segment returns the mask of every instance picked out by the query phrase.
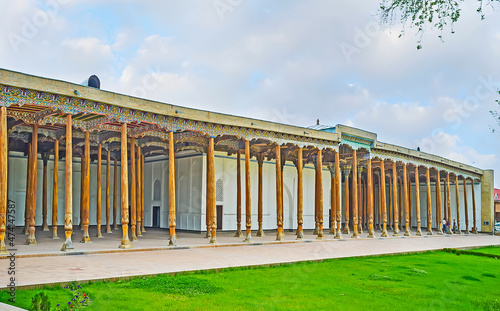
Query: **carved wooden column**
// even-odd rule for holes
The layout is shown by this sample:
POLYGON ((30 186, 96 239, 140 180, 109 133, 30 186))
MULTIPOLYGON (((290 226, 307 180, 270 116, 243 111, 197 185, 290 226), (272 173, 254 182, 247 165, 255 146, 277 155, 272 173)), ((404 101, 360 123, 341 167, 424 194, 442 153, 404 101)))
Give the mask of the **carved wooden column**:
POLYGON ((82 153, 81 156, 81 160, 80 169, 81 173, 80 184, 80 209, 79 226, 81 231, 83 231, 83 225, 82 225, 84 209, 84 196, 85 198, 84 191, 84 185, 85 173, 84 175, 85 169, 85 162, 86 164, 84 153, 82 153))
POLYGON ((318 206, 318 219, 319 225, 317 239, 324 239, 323 224, 323 193, 322 172, 322 150, 318 150, 317 155, 317 166, 316 168, 318 176, 318 186, 317 184, 318 191, 316 199, 318 206))
POLYGON ((66 140, 65 171, 65 220, 64 224, 65 236, 65 241, 62 247, 61 251, 70 251, 75 250, 71 239, 73 229, 72 218, 73 218, 72 211, 73 208, 72 193, 73 186, 72 181, 72 157, 73 159, 72 150, 72 118, 69 113, 66 117, 66 140))
POLYGON ((357 230, 358 228, 358 234, 363 234, 363 229, 362 231, 363 225, 363 221, 362 223, 363 217, 363 207, 364 201, 362 196, 363 190, 363 185, 361 175, 362 177, 363 167, 359 167, 358 170, 357 174, 358 188, 358 219, 357 224, 358 222, 357 230))
POLYGON ((352 201, 353 223, 353 233, 352 238, 358 238, 358 185, 357 162, 357 154, 356 150, 353 150, 352 155, 352 201))
POLYGON ((459 187, 458 182, 459 184, 459 179, 457 174, 455 174, 456 178, 455 186, 456 194, 456 212, 457 218, 456 220, 457 230, 456 234, 461 234, 460 224, 460 220, 459 201, 459 187))
POLYGON ((415 166, 415 183, 416 203, 416 210, 417 228, 416 233, 417 237, 422 235, 421 228, 421 216, 420 195, 420 177, 418 169, 418 166, 415 166))
MULTIPOLYGON (((169 166, 169 212, 169 229, 170 237, 169 246, 177 246, 176 237, 176 198, 175 167, 175 147, 173 133, 171 130, 169 133, 169 156, 168 160, 169 166)), ((212 145, 212 158, 213 156, 213 138, 210 138, 212 145)), ((213 233, 214 237, 215 239, 215 233, 213 233)), ((209 155, 207 152, 207 158, 209 155)))
POLYGON ((113 229, 116 230, 118 229, 117 220, 117 195, 118 197, 117 191, 118 183, 118 169, 117 160, 115 157, 114 162, 114 177, 113 184, 114 182, 113 189, 113 229))
POLYGON ((442 236, 443 232, 442 228, 442 224, 443 216, 442 218, 441 195, 441 185, 440 174, 439 170, 437 170, 436 191, 436 216, 437 234, 442 236))
POLYGON ((334 238, 339 239, 343 238, 342 237, 341 224, 342 217, 341 210, 341 180, 342 178, 340 168, 340 159, 339 150, 335 151, 335 178, 336 180, 335 185, 336 189, 335 192, 336 196, 335 197, 336 219, 336 234, 334 238))
POLYGON ((243 234, 241 230, 241 152, 239 149, 237 152, 237 163, 236 167, 237 191, 236 209, 237 215, 237 229, 235 235, 235 237, 243 237, 243 234))
MULTIPOLYGON (((317 161, 314 159, 315 173, 314 192, 315 190, 314 199, 314 214, 315 226, 313 231, 313 235, 318 235, 319 231, 319 212, 318 195, 319 189, 318 187, 319 183, 319 179, 317 165, 317 161)), ((283 194, 283 190, 282 188, 282 192, 283 194)))
POLYGON ((52 210, 52 227, 53 231, 52 238, 55 239, 59 239, 57 230, 58 224, 58 184, 59 162, 59 140, 56 140, 54 144, 54 157, 53 180, 53 187, 52 210))
POLYGON ((83 189, 83 208, 82 221, 83 233, 81 241, 83 243, 90 243, 89 228, 89 218, 90 214, 89 212, 90 202, 90 198, 89 194, 90 190, 90 132, 86 131, 85 134, 85 145, 84 149, 85 157, 84 155, 85 161, 84 170, 83 174, 84 178, 83 189))
POLYGON ((397 173, 396 162, 392 161, 392 169, 393 189, 393 204, 394 212, 393 210, 394 224, 394 231, 393 236, 399 236, 399 217, 398 196, 398 191, 397 186, 398 182, 397 173))
POLYGON ((475 195, 474 184, 474 180, 471 178, 472 196, 473 214, 473 222, 472 233, 476 234, 478 233, 476 223, 476 212, 475 195))
POLYGON ((410 216, 409 218, 410 213, 409 208, 410 210, 409 203, 410 199, 409 196, 408 179, 407 168, 407 164, 403 162, 403 181, 404 199, 405 219, 405 231, 404 236, 409 236, 411 235, 410 216))
POLYGON ((246 193, 245 197, 246 205, 246 233, 245 237, 244 242, 252 243, 253 242, 251 234, 251 200, 250 167, 250 145, 248 140, 245 140, 245 187, 246 193))
POLYGON ((281 177, 282 177, 281 172, 281 152, 280 145, 275 145, 276 165, 276 191, 277 213, 277 234, 276 241, 283 241, 283 217, 282 210, 283 212, 282 203, 283 201, 281 200, 282 196, 281 177))
POLYGON ((111 204, 110 199, 110 163, 111 159, 109 150, 107 150, 106 172, 106 232, 108 233, 112 233, 110 223, 110 208, 111 204))
POLYGON ((378 229, 383 232, 382 227, 382 181, 381 172, 378 176, 378 202, 377 206, 378 214, 378 229))
POLYGON ((302 240, 304 238, 303 229, 303 148, 299 147, 297 150, 297 207, 297 221, 298 225, 296 234, 298 240, 302 240))
POLYGON ((345 193, 344 204, 344 223, 343 234, 350 234, 349 222, 350 212, 350 206, 349 202, 350 198, 349 193, 349 177, 351 170, 351 166, 347 165, 346 164, 343 168, 344 180, 344 189, 345 193))
POLYGON ((35 228, 36 206, 36 201, 37 179, 37 166, 38 156, 37 158, 38 150, 38 125, 36 122, 33 126, 31 155, 30 176, 31 181, 30 182, 29 197, 30 201, 29 210, 29 227, 28 232, 29 234, 25 244, 29 245, 36 245, 37 243, 35 235, 35 228))
POLYGON ((452 234, 453 233, 452 231, 451 212, 451 200, 450 181, 450 173, 447 173, 446 184, 447 192, 448 194, 446 199, 447 199, 446 205, 447 203, 448 216, 447 220, 448 224, 448 234, 452 234))
POLYGON ((329 233, 331 234, 335 234, 336 230, 335 231, 336 217, 336 187, 335 168, 331 166, 328 168, 330 169, 331 179, 331 183, 330 194, 331 192, 330 199, 330 228, 329 233))
POLYGON ((96 202, 96 214, 97 232, 96 237, 101 238, 102 238, 101 227, 101 219, 102 191, 102 180, 101 176, 102 172, 102 144, 98 145, 97 177, 96 202))
POLYGON ((399 205, 398 220, 398 230, 402 231, 403 224, 404 210, 403 208, 404 206, 403 199, 404 201, 403 194, 402 178, 398 176, 398 196, 399 200, 398 207, 399 205))
POLYGON ((407 173, 408 189, 408 193, 409 201, 408 199, 409 211, 409 222, 410 232, 412 228, 413 219, 412 202, 412 188, 410 174, 410 168, 409 170, 407 166, 407 173))
POLYGON ((263 155, 259 155, 257 156, 258 164, 258 224, 259 228, 257 234, 258 237, 264 237, 265 235, 263 229, 263 165, 264 157, 263 155))
POLYGON ((432 229, 432 208, 431 195, 430 174, 430 170, 427 166, 426 171, 426 186, 427 206, 427 235, 431 235, 433 234, 432 229))
MULTIPOLYGON (((443 202, 443 217, 442 217, 445 221, 448 218, 447 213, 447 197, 450 195, 447 192, 446 181, 444 181, 443 188, 443 197, 444 195, 443 202)), ((444 233, 446 233, 445 231, 444 233)))
POLYGON ((137 174, 137 182, 136 205, 137 205, 136 210, 136 224, 137 222, 136 231, 136 236, 141 238, 142 234, 141 226, 142 222, 141 215, 143 207, 142 204, 141 195, 143 186, 142 181, 142 177, 141 170, 142 172, 141 163, 141 148, 139 145, 137 148, 136 166, 137 174))
MULTIPOLYGON (((5 255, 9 254, 6 248, 5 243, 5 233, 7 226, 7 222, 8 186, 8 137, 7 116, 7 112, 6 107, 2 106, 0 109, 0 254, 5 255)), ((9 270, 9 272, 13 270, 9 270)))
POLYGON ((368 237, 370 238, 374 238, 374 207, 373 184, 373 174, 372 163, 371 158, 368 158, 367 163, 367 206, 368 228, 369 233, 368 237))
POLYGON ((31 180, 31 154, 32 144, 30 143, 28 144, 27 161, 27 168, 26 185, 26 189, 25 194, 26 192, 25 201, 25 210, 24 214, 25 224, 24 229, 23 231, 25 235, 28 235, 29 231, 29 214, 31 201, 30 197, 30 193, 29 189, 32 187, 30 186, 31 180))
POLYGON ((47 181, 48 175, 47 170, 49 155, 47 152, 43 152, 42 155, 43 166, 42 185, 42 228, 41 226, 42 231, 49 231, 47 220, 47 187, 48 179, 47 181))
POLYGON ((466 187, 467 181, 465 177, 463 177, 464 198, 464 202, 465 220, 465 234, 469 234, 469 226, 468 211, 467 192, 467 185, 466 187))
POLYGON ((136 194, 137 189, 136 174, 136 164, 135 157, 136 159, 135 142, 135 137, 130 137, 130 176, 131 174, 130 181, 130 222, 131 226, 130 235, 130 241, 137 241, 136 230, 136 211, 137 207, 136 202, 137 199, 136 194))
POLYGON ((381 198, 382 218, 383 224, 381 236, 383 237, 387 237, 388 236, 387 231, 387 215, 386 196, 386 192, 385 171, 385 167, 384 160, 380 160, 380 166, 381 172, 380 176, 381 186, 380 184, 381 192, 381 198))
POLYGON ((389 185, 387 190, 389 191, 389 209, 388 207, 389 213, 389 219, 388 217, 389 225, 390 229, 393 230, 393 219, 394 221, 393 214, 393 209, 394 205, 393 200, 393 190, 392 192, 393 185, 392 176, 391 174, 387 174, 387 176, 389 180, 389 185))
POLYGON ((211 222, 210 220, 211 230, 210 243, 217 244, 216 234, 217 224, 216 202, 215 191, 215 163, 214 156, 214 138, 210 137, 208 142, 207 155, 207 159, 208 163, 207 168, 207 202, 210 212, 211 222))
POLYGON ((127 144, 127 124, 123 123, 121 126, 121 212, 122 234, 122 240, 119 248, 132 248, 129 238, 128 233, 129 214, 128 207, 128 197, 129 199, 128 190, 128 162, 127 155, 128 157, 127 144))
POLYGON ((142 181, 141 194, 141 224, 142 228, 141 229, 142 233, 146 232, 145 228, 144 225, 145 227, 144 202, 144 195, 145 175, 144 170, 145 166, 144 167, 145 159, 145 155, 142 155, 141 160, 141 177, 142 181))

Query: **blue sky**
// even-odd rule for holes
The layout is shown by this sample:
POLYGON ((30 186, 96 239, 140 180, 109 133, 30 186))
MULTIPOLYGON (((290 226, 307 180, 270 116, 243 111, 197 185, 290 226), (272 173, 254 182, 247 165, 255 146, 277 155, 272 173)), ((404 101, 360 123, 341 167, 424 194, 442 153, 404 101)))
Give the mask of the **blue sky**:
MULTIPOLYGON (((482 21, 475 11, 475 2, 467 3, 453 35, 445 30, 443 43, 437 37, 439 33, 429 28, 423 39, 423 50, 416 50, 417 38, 410 28, 402 38, 397 38, 402 26, 380 27, 377 18, 377 1, 220 0, 144 1, 18 0, 14 1, 0 0, 0 67, 32 74, 79 83, 93 74, 100 76, 102 89, 185 106, 303 126, 313 125, 318 117, 322 124, 345 124, 378 133, 379 140, 429 152, 483 168, 492 168, 500 172, 500 137, 489 130, 495 123, 488 111, 496 108, 500 83, 500 26, 497 22, 499 12, 487 8, 486 20, 482 21)), ((500 188, 500 173, 495 177, 496 186, 500 188)))

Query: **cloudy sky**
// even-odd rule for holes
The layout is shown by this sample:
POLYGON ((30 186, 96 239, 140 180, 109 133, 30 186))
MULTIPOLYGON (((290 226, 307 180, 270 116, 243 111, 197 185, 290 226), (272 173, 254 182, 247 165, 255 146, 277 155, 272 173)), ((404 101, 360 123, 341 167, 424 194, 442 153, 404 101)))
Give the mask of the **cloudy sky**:
MULTIPOLYGON (((302 126, 314 125, 318 117, 323 125, 345 124, 377 133, 379 140, 433 153, 485 169, 492 168, 500 172, 500 135, 491 133, 490 127, 498 127, 488 111, 497 108, 495 100, 500 99, 500 28, 498 10, 486 9, 486 20, 481 21, 474 2, 464 6, 461 19, 455 27, 455 34, 444 31, 444 43, 437 37, 439 33, 429 29, 422 40, 423 50, 416 50, 418 37, 410 30, 401 38, 397 38, 402 26, 380 27, 377 18, 378 2, 371 0, 309 0, 182 0, 133 1, 61 0, 0 0, 0 67, 21 72, 78 83, 95 74, 100 77, 102 89, 190 107, 302 126)), ((496 187, 500 187, 500 173, 495 177, 496 187)))

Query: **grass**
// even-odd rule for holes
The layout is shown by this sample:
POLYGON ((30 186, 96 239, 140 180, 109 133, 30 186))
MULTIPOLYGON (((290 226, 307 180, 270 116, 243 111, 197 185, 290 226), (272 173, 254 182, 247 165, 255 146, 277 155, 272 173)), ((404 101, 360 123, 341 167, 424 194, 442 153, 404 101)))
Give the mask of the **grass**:
POLYGON ((500 246, 489 246, 483 248, 477 249, 470 250, 473 252, 478 252, 486 254, 497 255, 500 257, 500 246))
MULTIPOLYGON (((92 298, 92 304, 84 310, 275 310, 323 310, 327 309, 358 310, 393 310, 397 309, 412 310, 500 310, 500 260, 493 258, 436 251, 418 254, 328 260, 320 263, 301 263, 269 267, 225 269, 219 272, 214 271, 182 274, 177 276, 165 275, 135 278, 127 281, 107 282, 98 282, 82 285, 83 289, 92 298)), ((17 306, 28 309, 33 296, 42 291, 48 294, 53 306, 70 298, 66 290, 58 287, 35 290, 20 290, 16 292, 17 306)), ((8 298, 7 292, 0 291, 0 301, 6 302, 8 298)), ((484 251, 498 251, 500 248, 485 248, 484 251)))

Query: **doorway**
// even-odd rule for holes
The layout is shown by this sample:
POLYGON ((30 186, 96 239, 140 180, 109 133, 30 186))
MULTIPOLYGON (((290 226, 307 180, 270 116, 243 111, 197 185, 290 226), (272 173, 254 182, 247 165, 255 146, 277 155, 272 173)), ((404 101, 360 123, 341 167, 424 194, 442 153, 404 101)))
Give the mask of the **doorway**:
POLYGON ((160 228, 160 206, 153 206, 153 222, 152 227, 155 228, 160 228))
POLYGON ((223 226, 222 227, 223 213, 223 207, 222 205, 218 205, 216 206, 217 222, 217 228, 218 230, 222 230, 223 226))

